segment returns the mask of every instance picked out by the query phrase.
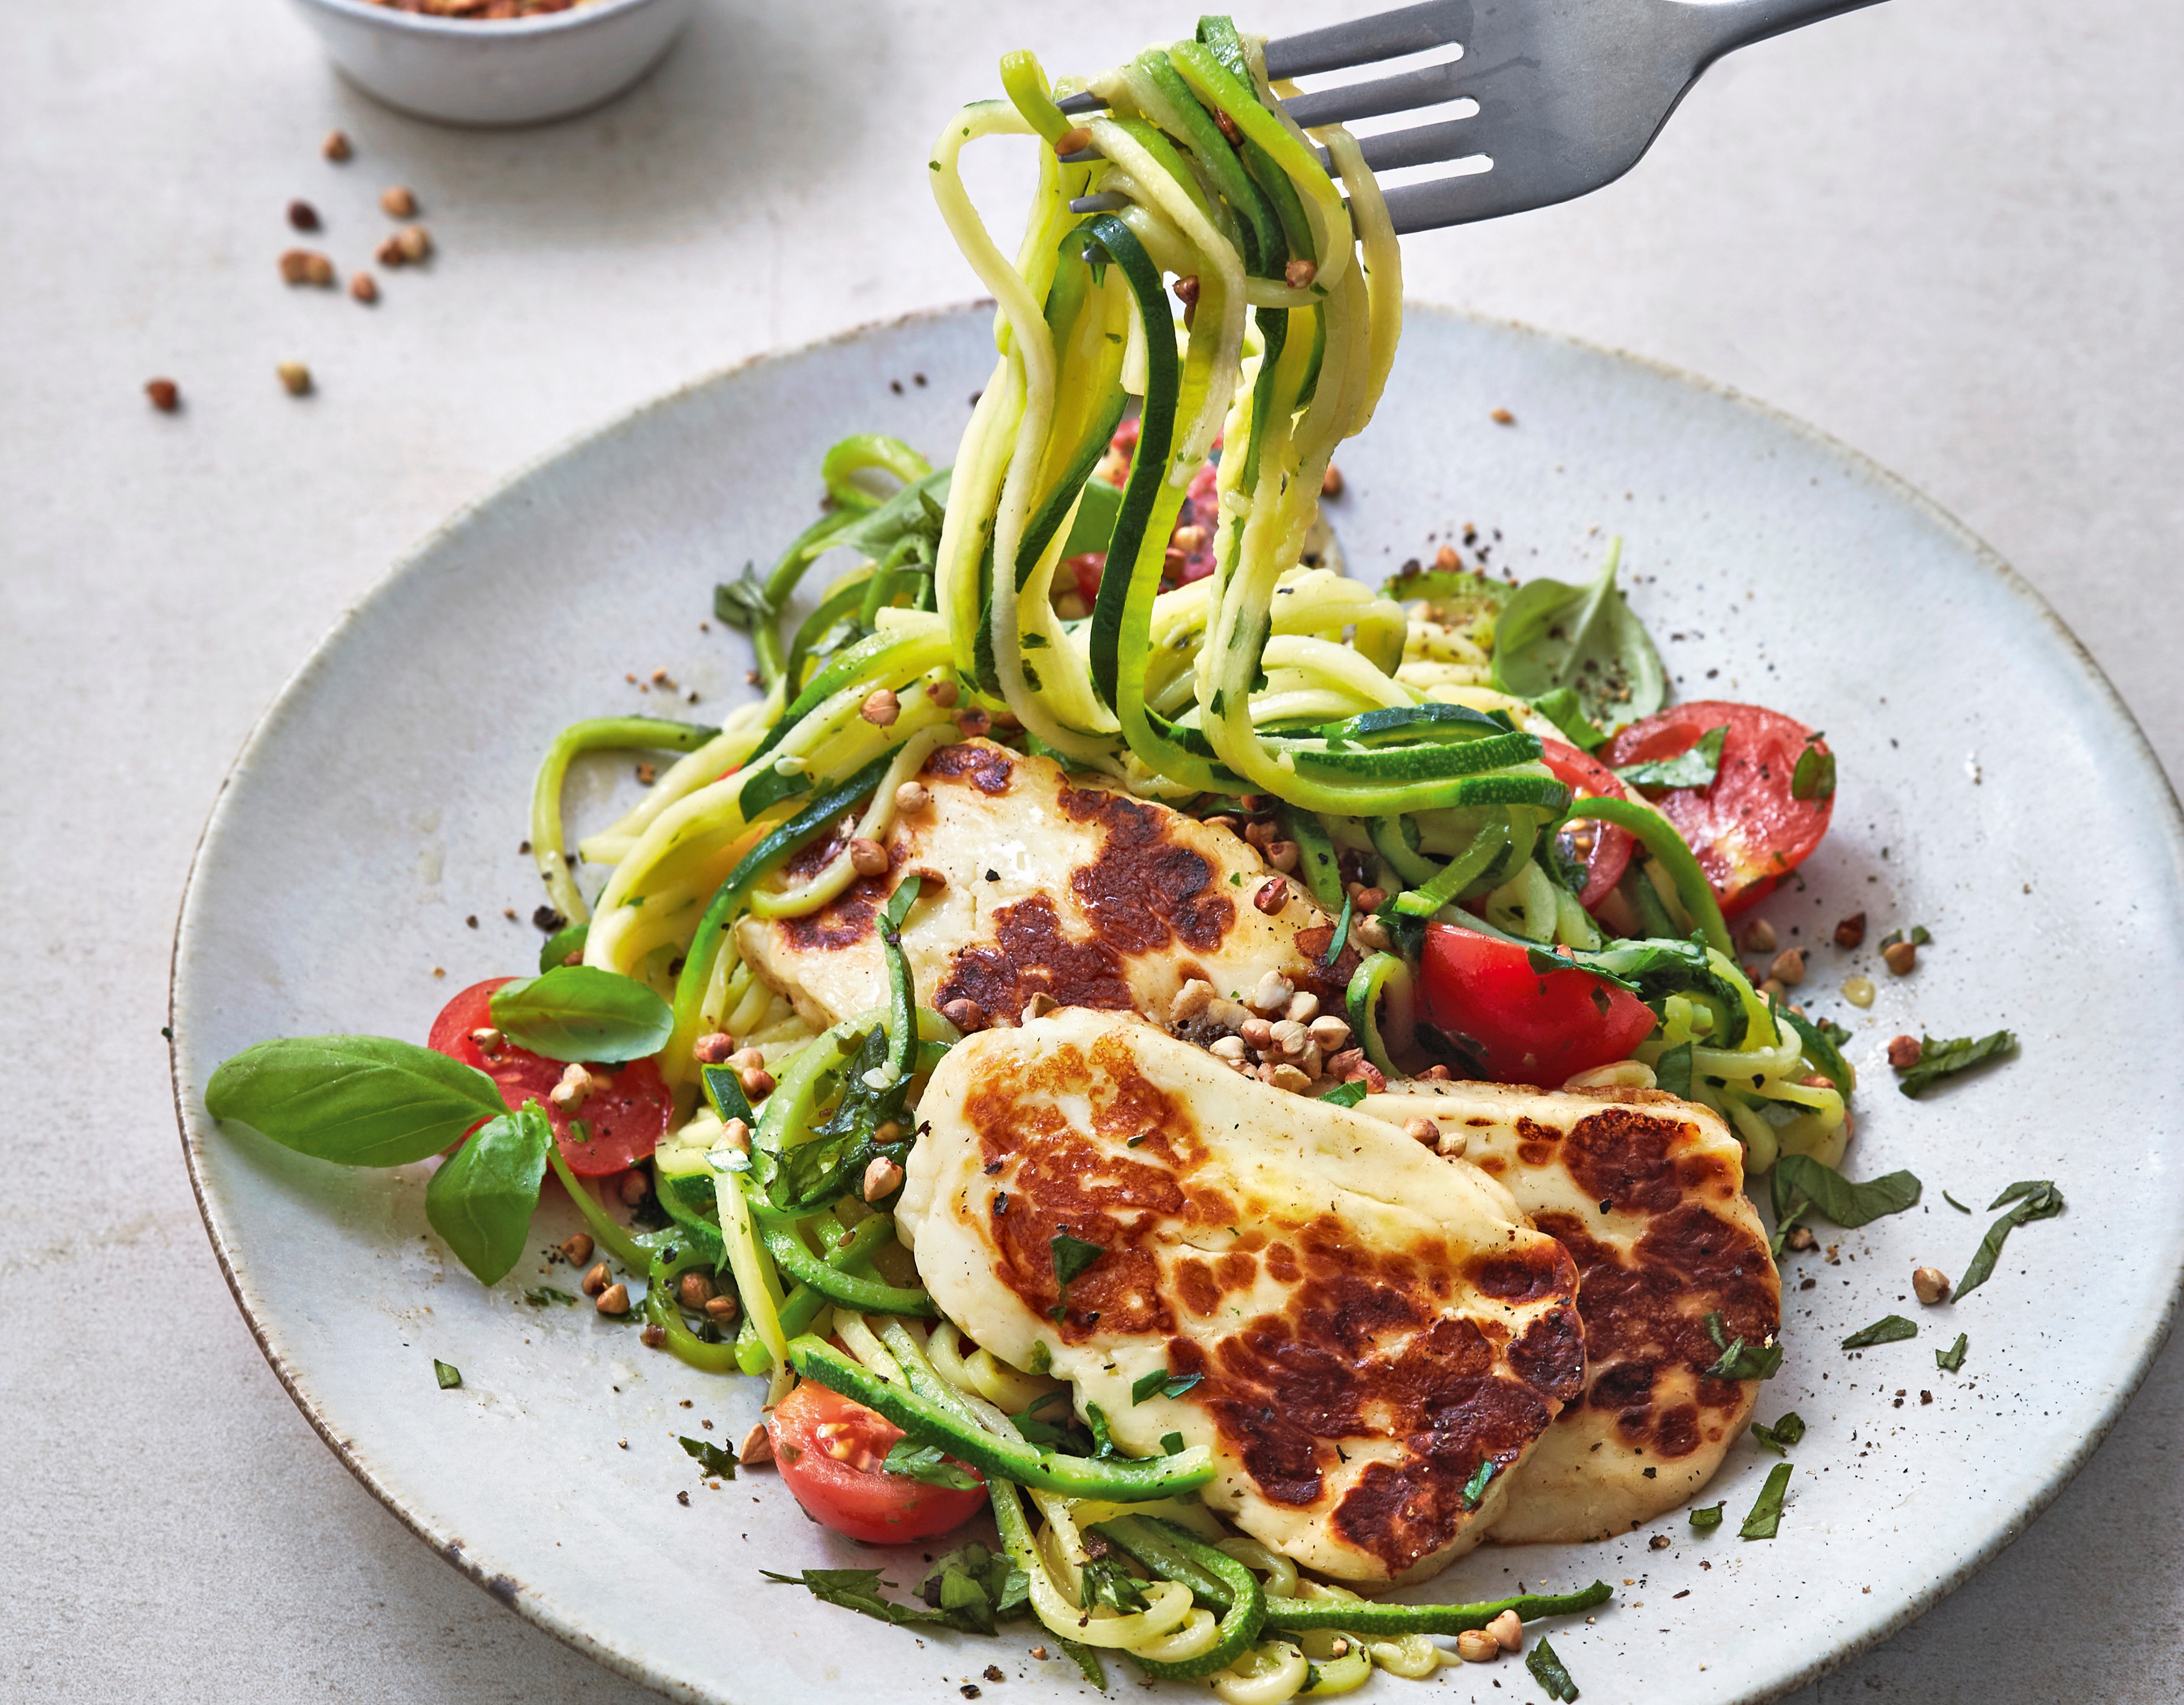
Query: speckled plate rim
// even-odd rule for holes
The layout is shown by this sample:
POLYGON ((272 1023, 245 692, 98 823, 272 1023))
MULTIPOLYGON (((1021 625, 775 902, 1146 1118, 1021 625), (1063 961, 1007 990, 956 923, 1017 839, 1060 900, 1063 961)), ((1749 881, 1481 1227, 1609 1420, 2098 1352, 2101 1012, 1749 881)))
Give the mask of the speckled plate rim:
MULTIPOLYGON (((168 1021, 170 1088, 192 1190, 223 1277, 268 1365, 307 1421, 361 1485, 404 1525, 464 1574, 532 1622, 611 1669, 672 1697, 704 1701, 709 1694, 660 1673, 576 1612, 517 1591, 514 1578, 466 1550, 425 1514, 409 1507, 379 1480, 299 1382, 270 1328, 248 1306, 238 1276, 239 1256, 221 1234, 210 1207, 185 1093, 176 1031, 181 989, 181 958, 198 870, 218 850, 231 787, 311 689, 315 677, 351 629, 399 583, 426 569, 441 545, 482 513, 516 496, 563 460, 689 397, 755 368, 992 307, 990 302, 967 302, 864 324, 800 346, 760 353, 677 387, 542 453, 428 532, 337 620, 254 724, 217 792, 185 878, 170 952, 168 1021)), ((2142 773, 2147 800, 2159 802, 2144 832, 2165 842, 2173 861, 2184 867, 2184 806, 2133 714, 2082 643, 2035 588, 1969 527, 1913 485, 1826 432, 1736 388, 1646 357, 1514 321, 1412 301, 1405 314, 1479 323, 1623 364, 1747 411, 1845 465, 1953 538, 2044 628, 2126 738, 2130 760, 2142 773)), ((2052 1503, 2098 1451, 2131 1400, 2169 1336, 2184 1291, 2184 1262, 2176 1265, 2155 1320, 2093 1423, 2031 1494, 1999 1517, 1986 1542, 1958 1556, 1925 1586, 1835 1641, 1829 1651, 1735 1697, 1737 1705, 1763 1705, 1823 1677, 1907 1627, 1992 1561, 2052 1503)))

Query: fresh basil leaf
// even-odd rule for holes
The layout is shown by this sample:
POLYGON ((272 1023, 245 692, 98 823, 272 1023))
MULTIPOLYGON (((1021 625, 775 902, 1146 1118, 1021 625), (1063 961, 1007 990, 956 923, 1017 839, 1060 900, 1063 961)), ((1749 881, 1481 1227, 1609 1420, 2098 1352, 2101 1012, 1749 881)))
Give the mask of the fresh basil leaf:
POLYGON ((735 1479, 737 1464, 733 1455, 709 1441, 682 1435, 677 1440, 686 1453, 697 1462, 702 1473, 708 1476, 727 1479, 735 1479))
POLYGON ((1400 602, 1425 600, 1433 606, 1428 619, 1456 629, 1483 648, 1491 650, 1496 644, 1500 612, 1509 604, 1515 589, 1506 582, 1465 571, 1441 571, 1408 567, 1384 583, 1382 593, 1400 602))
POLYGON ((1899 1088, 1904 1095, 1916 1098, 1939 1079, 1961 1073, 1987 1061, 2014 1056, 2018 1045, 2014 1033, 2003 1028, 1978 1039, 1960 1038, 1941 1040, 1924 1037, 1919 1061, 1900 1073, 1899 1088))
POLYGON ((1133 1406, 1139 1404, 1156 1394, 1170 1399, 1178 1398, 1202 1381, 1202 1373, 1176 1375, 1163 1368, 1150 1370, 1133 1383, 1131 1392, 1133 1406))
POLYGON ((916 1444, 908 1438, 898 1440, 889 1450, 883 1463, 883 1473, 907 1478, 926 1484, 958 1490, 970 1490, 983 1484, 976 1474, 949 1459, 938 1446, 916 1444))
POLYGON ((1614 772, 1626 783, 1635 786, 1659 788, 1704 788, 1711 786, 1717 777, 1728 728, 1726 724, 1707 730, 1690 749, 1673 757, 1619 767, 1614 772))
POLYGON ((1942 1371, 1955 1372, 1962 1368, 1968 1346, 1968 1334, 1960 1333, 1953 1344, 1946 1351, 1937 1350, 1935 1353, 1936 1367, 1942 1371))
POLYGON ((1103 1410, 1098 1404, 1088 1402, 1085 1407, 1085 1420, 1095 1441, 1095 1457, 1098 1458, 1115 1458, 1122 1454, 1114 1444, 1110 1426, 1103 1410))
POLYGON ((1504 1465, 1490 1457, 1482 1461, 1466 1483, 1461 1492, 1460 1500, 1463 1507, 1468 1510, 1476 1509, 1484 1497, 1490 1481, 1504 1465))
POLYGON ((1689 1524, 1693 1529, 1703 1531, 1719 1527, 1723 1520, 1725 1504, 1719 1502, 1715 1506, 1691 1508, 1689 1514, 1689 1524))
POLYGON ((498 1089, 483 1073, 434 1050, 398 1039, 365 1036, 328 1036, 275 1040, 255 1045, 220 1065, 206 1085, 205 1106, 214 1118, 246 1123, 278 1143, 317 1158, 354 1166, 395 1167, 439 1153, 477 1123, 508 1111, 498 1089))
POLYGON ((1831 798, 1836 786, 1836 767, 1834 754, 1822 749, 1817 744, 1808 744, 1801 754, 1793 770, 1791 789, 1793 799, 1799 800, 1823 800, 1831 798))
POLYGON ((1652 715, 1666 699, 1666 677, 1656 649, 1614 583, 1621 543, 1613 544, 1599 576, 1589 585, 1576 588, 1552 579, 1535 579, 1522 585, 1499 614, 1494 649, 1494 685, 1502 691, 1530 699, 1565 687, 1574 692, 1586 716, 1609 729, 1652 715))
POLYGON ((1690 1097, 1692 1087, 1693 1046, 1689 1041, 1663 1050, 1654 1064, 1655 1086, 1663 1092, 1685 1099, 1690 1097))
POLYGON ((1081 1435, 1074 1427, 1066 1393, 1050 1391, 1036 1399, 1027 1409, 1010 1418, 1028 1442, 1044 1447, 1066 1451, 1074 1454, 1089 1454, 1082 1446, 1081 1435), (1060 1404, 1065 1418, 1060 1425, 1039 1418, 1042 1412, 1060 1404))
POLYGON ((522 1292, 521 1301, 526 1305, 536 1307, 574 1306, 579 1299, 572 1294, 552 1286, 542 1286, 522 1292))
POLYGON ((997 1552, 974 1541, 936 1559, 921 1581, 916 1594, 932 1607, 961 1617, 963 1624, 982 1633, 994 1633, 995 1624, 1028 1613, 1028 1577, 1006 1552, 997 1552))
POLYGON ((1050 1240, 1050 1254, 1058 1289, 1065 1292, 1071 1283, 1106 1252, 1105 1246, 1081 1240, 1064 1230, 1056 1233, 1050 1240))
POLYGON ((542 945, 538 959, 539 969, 542 973, 566 965, 571 955, 580 955, 588 936, 588 922, 567 925, 550 935, 542 945))
POLYGON ((1990 1205, 1990 1211, 2013 1203, 1989 1228, 1954 1292, 1958 1302, 1990 1278, 2010 1232, 2018 1227, 2060 1214, 2065 1205, 2061 1194, 2052 1181, 2025 1181, 2012 1185, 1990 1205))
POLYGON ((1751 1424, 1750 1432, 1758 1444, 1779 1455, 1797 1446, 1806 1432, 1805 1424, 1798 1415, 1791 1411, 1770 1427, 1755 1421, 1751 1424))
POLYGON ((1841 1229, 1856 1229, 1880 1217, 1907 1210, 1919 1201, 1923 1189, 1919 1180, 1908 1171, 1899 1171, 1865 1182, 1852 1182, 1836 1170, 1805 1154, 1784 1154, 1778 1158, 1771 1179, 1773 1203, 1779 1221, 1795 1212, 1801 1199, 1809 1202, 1814 1210, 1841 1229))
POLYGON ((459 1369, 451 1364, 435 1359, 432 1363, 437 1386, 441 1390, 457 1389, 462 1385, 462 1376, 459 1369))
POLYGON ((1580 1690, 1545 1635, 1541 1635, 1534 1644, 1526 1658, 1526 1669, 1553 1702, 1575 1702, 1580 1697, 1580 1690))
POLYGON ((1846 1351, 1864 1349, 1883 1344, 1908 1340, 1917 1337, 1918 1329, 1914 1323, 1900 1315, 1890 1314, 1841 1340, 1841 1348, 1846 1351))
POLYGON ((784 773, 771 762, 764 762, 759 773, 744 783, 738 796, 738 808, 744 821, 749 823, 774 805, 808 792, 813 785, 808 774, 800 770, 784 773))
POLYGON ((644 983, 593 966, 558 967, 538 977, 503 985, 488 1000, 493 1022, 515 1045, 556 1061, 617 1063, 649 1057, 663 1049, 673 1030, 673 1015, 666 1002, 644 983))
POLYGON ((1368 1084, 1361 1080, 1340 1084, 1317 1099, 1334 1106, 1354 1108, 1361 1104, 1368 1092, 1368 1084))
POLYGON ((1574 746, 1590 753, 1606 743, 1607 736, 1586 718, 1575 691, 1567 687, 1556 688, 1530 701, 1532 707, 1555 724, 1574 746))
POLYGON ((713 607, 715 619, 739 630, 749 631, 756 624, 771 624, 777 613, 753 563, 747 562, 739 577, 733 582, 716 583, 713 607))
POLYGON ((1702 1322, 1712 1340, 1724 1353, 1701 1376, 1705 1379, 1739 1381, 1770 1379, 1779 1371, 1785 1352, 1780 1342, 1748 1346, 1741 1336, 1730 1340, 1726 1334, 1724 1318, 1720 1311, 1713 1311, 1705 1315, 1702 1322))
POLYGON ((1105 1692, 1107 1684, 1103 1662, 1096 1649, 1057 1635, 1056 1642, 1076 1664, 1085 1680, 1100 1691, 1105 1692))
POLYGON ((1792 1472, 1792 1465, 1786 1462, 1773 1467, 1752 1510, 1740 1528, 1740 1536, 1747 1540, 1771 1540, 1776 1537, 1783 1509, 1784 1495, 1792 1472))
POLYGON ((1178 1431, 1163 1435, 1161 1442, 1163 1453, 1171 1456, 1179 1454, 1186 1446, 1184 1435, 1178 1431))
POLYGON ((548 1120, 533 1101, 518 1112, 488 1121, 434 1173, 426 1190, 426 1220, 460 1261, 484 1284, 496 1284, 522 1258, 532 1215, 536 1207, 553 1134, 548 1120))

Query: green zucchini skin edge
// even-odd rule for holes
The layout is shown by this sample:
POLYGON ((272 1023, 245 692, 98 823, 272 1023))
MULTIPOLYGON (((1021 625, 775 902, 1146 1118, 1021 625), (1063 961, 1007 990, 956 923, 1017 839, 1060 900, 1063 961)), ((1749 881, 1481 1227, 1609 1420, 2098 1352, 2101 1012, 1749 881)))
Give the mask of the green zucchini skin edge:
POLYGON ((1566 1595, 1531 1595, 1483 1603, 1429 1605, 1396 1605, 1362 1600, 1268 1598, 1264 1629, 1271 1633, 1334 1630, 1374 1637, 1400 1637, 1412 1634, 1451 1635, 1484 1626, 1511 1609, 1524 1621, 1591 1610, 1612 1598, 1613 1591, 1605 1581, 1596 1580, 1586 1588, 1566 1595))
POLYGON ((1103 1461, 1040 1449, 974 1427, 939 1404, 878 1378, 816 1337, 806 1334, 790 1341, 790 1361, 798 1373, 878 1412, 921 1442, 932 1443, 993 1477, 1072 1497, 1119 1502, 1154 1502, 1197 1490, 1211 1482, 1215 1472, 1210 1454, 1201 1446, 1176 1457, 1103 1461))
POLYGON ((1222 1610, 1218 1641, 1211 1649, 1195 1658, 1173 1663, 1126 1651, 1123 1655, 1148 1674, 1160 1680, 1184 1680, 1202 1679, 1231 1665, 1258 1637, 1266 1619, 1268 1601, 1257 1578, 1245 1564, 1206 1545, 1180 1527, 1156 1517, 1126 1516, 1095 1524, 1091 1530, 1112 1542, 1162 1579, 1179 1581, 1222 1610))

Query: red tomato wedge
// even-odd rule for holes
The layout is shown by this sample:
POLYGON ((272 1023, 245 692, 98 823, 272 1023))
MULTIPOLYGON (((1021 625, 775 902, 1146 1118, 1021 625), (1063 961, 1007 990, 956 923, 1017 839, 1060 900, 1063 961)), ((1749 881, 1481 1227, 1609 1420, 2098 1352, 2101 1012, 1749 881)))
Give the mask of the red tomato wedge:
MULTIPOLYGON (((1620 826, 1579 818, 1565 827, 1562 836, 1585 861, 1586 879, 1579 900, 1589 910, 1615 887, 1630 862, 1634 837, 1620 826)), ((1542 762, 1579 797, 1631 798, 1631 792, 1611 770, 1577 748, 1554 740, 1542 740, 1542 762)))
POLYGON ((882 1415, 807 1379, 795 1388, 766 1417, 769 1440, 780 1476, 806 1513, 824 1525, 850 1537, 874 1543, 906 1543, 937 1537, 969 1521, 988 1502, 984 1485, 966 1490, 932 1485, 910 1477, 885 1474, 881 1464, 903 1432, 882 1415))
POLYGON ((1535 972, 1526 948, 1453 926, 1433 923, 1427 928, 1420 969, 1420 988, 1424 1018, 1474 1053, 1475 1067, 1490 1080, 1554 1088, 1575 1073, 1624 1059, 1655 1028, 1655 1015, 1634 995, 1581 970, 1535 972))
POLYGON ((1809 745, 1825 757, 1830 749, 1803 723, 1763 707, 1726 701, 1698 701, 1672 707, 1622 730, 1601 755, 1615 768, 1675 757, 1691 749, 1712 727, 1727 727, 1717 777, 1705 788, 1669 788, 1652 796, 1652 802, 1677 828, 1711 883, 1725 915, 1736 915, 1766 896, 1821 843, 1831 818, 1833 795, 1799 800, 1791 793, 1796 766, 1809 745))
POLYGON ((427 1039, 430 1048, 486 1073, 495 1082, 511 1112, 534 1098, 547 1112, 562 1155, 572 1172, 582 1177, 604 1177, 620 1173, 650 1155, 666 1129, 672 1110, 672 1095, 650 1059, 596 1070, 594 1075, 610 1078, 605 1088, 595 1089, 574 1115, 588 1129, 588 1139, 579 1141, 571 1134, 571 1117, 547 1099, 566 1069, 563 1063, 505 1043, 488 1057, 471 1039, 471 1031, 493 1025, 488 1004, 491 993, 515 978, 499 978, 480 982, 456 994, 435 1020, 427 1039))

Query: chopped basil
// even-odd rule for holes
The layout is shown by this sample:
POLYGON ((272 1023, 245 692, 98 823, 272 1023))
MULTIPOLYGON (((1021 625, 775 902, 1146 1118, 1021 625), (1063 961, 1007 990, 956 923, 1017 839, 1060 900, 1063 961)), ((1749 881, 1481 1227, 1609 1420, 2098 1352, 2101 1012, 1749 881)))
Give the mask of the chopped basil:
POLYGON ((1928 945, 1934 938, 1925 926, 1914 926, 1907 935, 1900 929, 1891 932, 1881 939, 1880 945, 1884 948, 1908 939, 1914 946, 1928 945))
POLYGON ((1056 1233, 1050 1240, 1050 1254, 1058 1289, 1065 1292, 1071 1283, 1106 1252, 1105 1246, 1081 1240, 1064 1230, 1056 1233))
POLYGON ((1779 1369, 1785 1352, 1779 1342, 1754 1346, 1747 1346, 1741 1336, 1732 1340, 1727 1338, 1724 1317, 1719 1311, 1708 1312, 1702 1321, 1711 1339, 1724 1353, 1701 1377, 1724 1380, 1770 1379, 1779 1369))
POLYGON ((1953 1345, 1946 1351, 1937 1350, 1935 1353, 1936 1367, 1942 1371, 1955 1372, 1961 1368, 1968 1346, 1968 1334, 1960 1333, 1953 1345))
POLYGON ((579 1300, 574 1295, 553 1286, 542 1286, 522 1292, 522 1302, 535 1307, 561 1306, 572 1306, 579 1300))
POLYGON ((1689 1515, 1689 1524, 1695 1529, 1708 1530, 1719 1527, 1723 1520, 1725 1503, 1718 1502, 1714 1506, 1692 1508, 1689 1515))
POLYGON ((1750 1425, 1750 1432, 1758 1444, 1779 1455, 1785 1453, 1800 1442, 1806 1430, 1805 1424, 1797 1413, 1791 1411, 1770 1427, 1755 1421, 1750 1425))
POLYGON ((1037 1446, 1066 1451, 1074 1454, 1086 1454, 1078 1448, 1081 1438, 1071 1424, 1067 1393, 1049 1392, 1034 1400, 1025 1410, 1010 1418, 1027 1441, 1037 1446), (1065 1419, 1060 1425, 1039 1418, 1041 1412, 1058 1404, 1062 1407, 1065 1419))
POLYGON ((1368 1086, 1362 1080, 1357 1080, 1339 1084, 1317 1099, 1330 1105, 1354 1108, 1362 1103, 1368 1092, 1368 1086))
POLYGON ((1465 1509, 1476 1509, 1482 1500, 1491 1480, 1503 1465, 1490 1457, 1481 1463, 1463 1487, 1461 1495, 1462 1504, 1465 1509))
POLYGON ((1653 1069, 1657 1088, 1668 1094, 1688 1099, 1692 1088, 1693 1047, 1689 1041, 1663 1050, 1656 1061, 1653 1069))
POLYGON ((1534 1645, 1526 1659, 1526 1668, 1552 1700, 1560 1702, 1574 1702, 1580 1697, 1580 1691, 1547 1639, 1543 1635, 1534 1645))
MULTIPOLYGON (((921 1610, 883 1598, 878 1590, 883 1584, 881 1569, 804 1569, 799 1576, 760 1570, 764 1579, 784 1584, 801 1585, 822 1601, 894 1625, 934 1625, 974 1632, 990 1632, 993 1617, 989 1601, 983 1619, 973 1607, 962 1605, 955 1609, 921 1610)), ((941 1596, 945 1596, 944 1575, 941 1596)))
POLYGON ((1799 1215, 1807 1206, 1845 1229, 1856 1229, 1878 1218, 1907 1210, 1919 1201, 1922 1189, 1919 1179, 1907 1171, 1898 1171, 1866 1182, 1852 1182, 1832 1167, 1808 1156, 1791 1153, 1780 1156, 1771 1177, 1772 1201, 1779 1223, 1799 1215))
POLYGON ((1691 747, 1674 757, 1618 767, 1615 772, 1624 782, 1635 786, 1663 788, 1702 788, 1711 786, 1717 776, 1728 728, 1726 724, 1707 730, 1691 747))
POLYGON ((739 630, 749 631, 756 625, 771 625, 777 613, 753 562, 747 562, 741 575, 733 582, 716 583, 712 609, 715 619, 739 630))
POLYGON ((1095 1440, 1094 1457, 1101 1459, 1114 1459, 1122 1455, 1113 1440, 1110 1426, 1103 1410, 1098 1404, 1088 1402, 1086 1406, 1086 1424, 1095 1440))
POLYGON ((492 994, 488 1004, 493 1022, 513 1044, 551 1059, 569 1061, 623 1062, 649 1057, 664 1047, 673 1028, 673 1016, 666 1002, 648 985, 634 978, 595 967, 563 965, 533 978, 507 983, 492 994))
POLYGON ((919 1584, 918 1596, 930 1606, 959 1619, 956 1625, 974 1631, 993 1634, 996 1622, 1024 1615, 1028 1611, 1028 1577, 1005 1552, 997 1552, 975 1541, 936 1559, 919 1584))
POLYGON ((1555 724, 1572 744, 1588 753, 1605 744, 1607 736, 1585 716, 1575 691, 1567 687, 1557 688, 1531 700, 1532 707, 1555 724))
POLYGON ((1201 1373, 1174 1375, 1163 1368, 1150 1371, 1134 1382, 1131 1393, 1133 1405, 1139 1404, 1156 1393, 1170 1399, 1179 1397, 1200 1383, 1204 1376, 1201 1373))
POLYGON ((728 1479, 735 1479, 736 1462, 732 1455, 709 1441, 682 1435, 677 1440, 687 1454, 698 1463, 702 1473, 710 1476, 728 1479))
POLYGON ((1162 1435, 1161 1442, 1163 1453, 1169 1455, 1179 1454, 1186 1446, 1184 1437, 1180 1432, 1171 1432, 1162 1435))
POLYGON ((1746 1540, 1771 1540, 1776 1536, 1783 1508, 1784 1495, 1792 1472, 1792 1465, 1786 1462, 1773 1467, 1752 1508, 1740 1529, 1740 1535, 1746 1540))
POLYGON ((460 1388, 462 1384, 462 1376, 459 1369, 453 1365, 434 1358, 432 1364, 438 1388, 443 1390, 460 1388))
POLYGON ((2012 1184, 1990 1204, 1990 1211, 2014 1204, 1992 1223, 1954 1292, 1958 1301, 1989 1279, 2011 1230, 2036 1220, 2053 1217, 2063 1212, 2065 1205, 2060 1192, 2051 1180, 2023 1181, 2012 1184))
POLYGON ((1089 1558, 1081 1568, 1078 1607, 1087 1613, 1104 1606, 1123 1613, 1144 1611, 1150 1607, 1137 1580, 1127 1570, 1118 1557, 1089 1558))
POLYGON ((1323 971, 1331 970, 1338 961, 1347 943, 1353 915, 1353 898, 1346 896, 1335 931, 1320 965, 1323 971))
POLYGON ((1915 1338, 1919 1329, 1914 1322, 1899 1315, 1891 1314, 1841 1340, 1841 1348, 1847 1351, 1864 1349, 1883 1344, 1915 1338))
POLYGON ((1824 800, 1831 797, 1836 784, 1836 763, 1833 753, 1822 750, 1817 744, 1808 744, 1801 754, 1793 770, 1791 789, 1793 799, 1799 800, 1824 800))
POLYGON ((1950 1206, 1968 1215, 1974 1211, 1964 1204, 1958 1201, 1945 1190, 1942 1194, 1945 1201, 1950 1206))
MULTIPOLYGON (((905 1437, 892 1445, 883 1463, 883 1473, 911 1479, 924 1484, 959 1490, 973 1490, 982 1483, 975 1474, 949 1459, 938 1446, 916 1444, 905 1437)), ((694 1442, 687 1439, 683 1440, 686 1450, 694 1442)))
POLYGON ((1925 1037, 1918 1061, 1900 1074, 1899 1087, 1903 1094, 1915 1098, 1938 1080, 1993 1060, 2008 1057, 2014 1053, 2018 1044, 2013 1033, 2004 1028, 1977 1039, 1960 1038, 1941 1040, 1925 1037))

